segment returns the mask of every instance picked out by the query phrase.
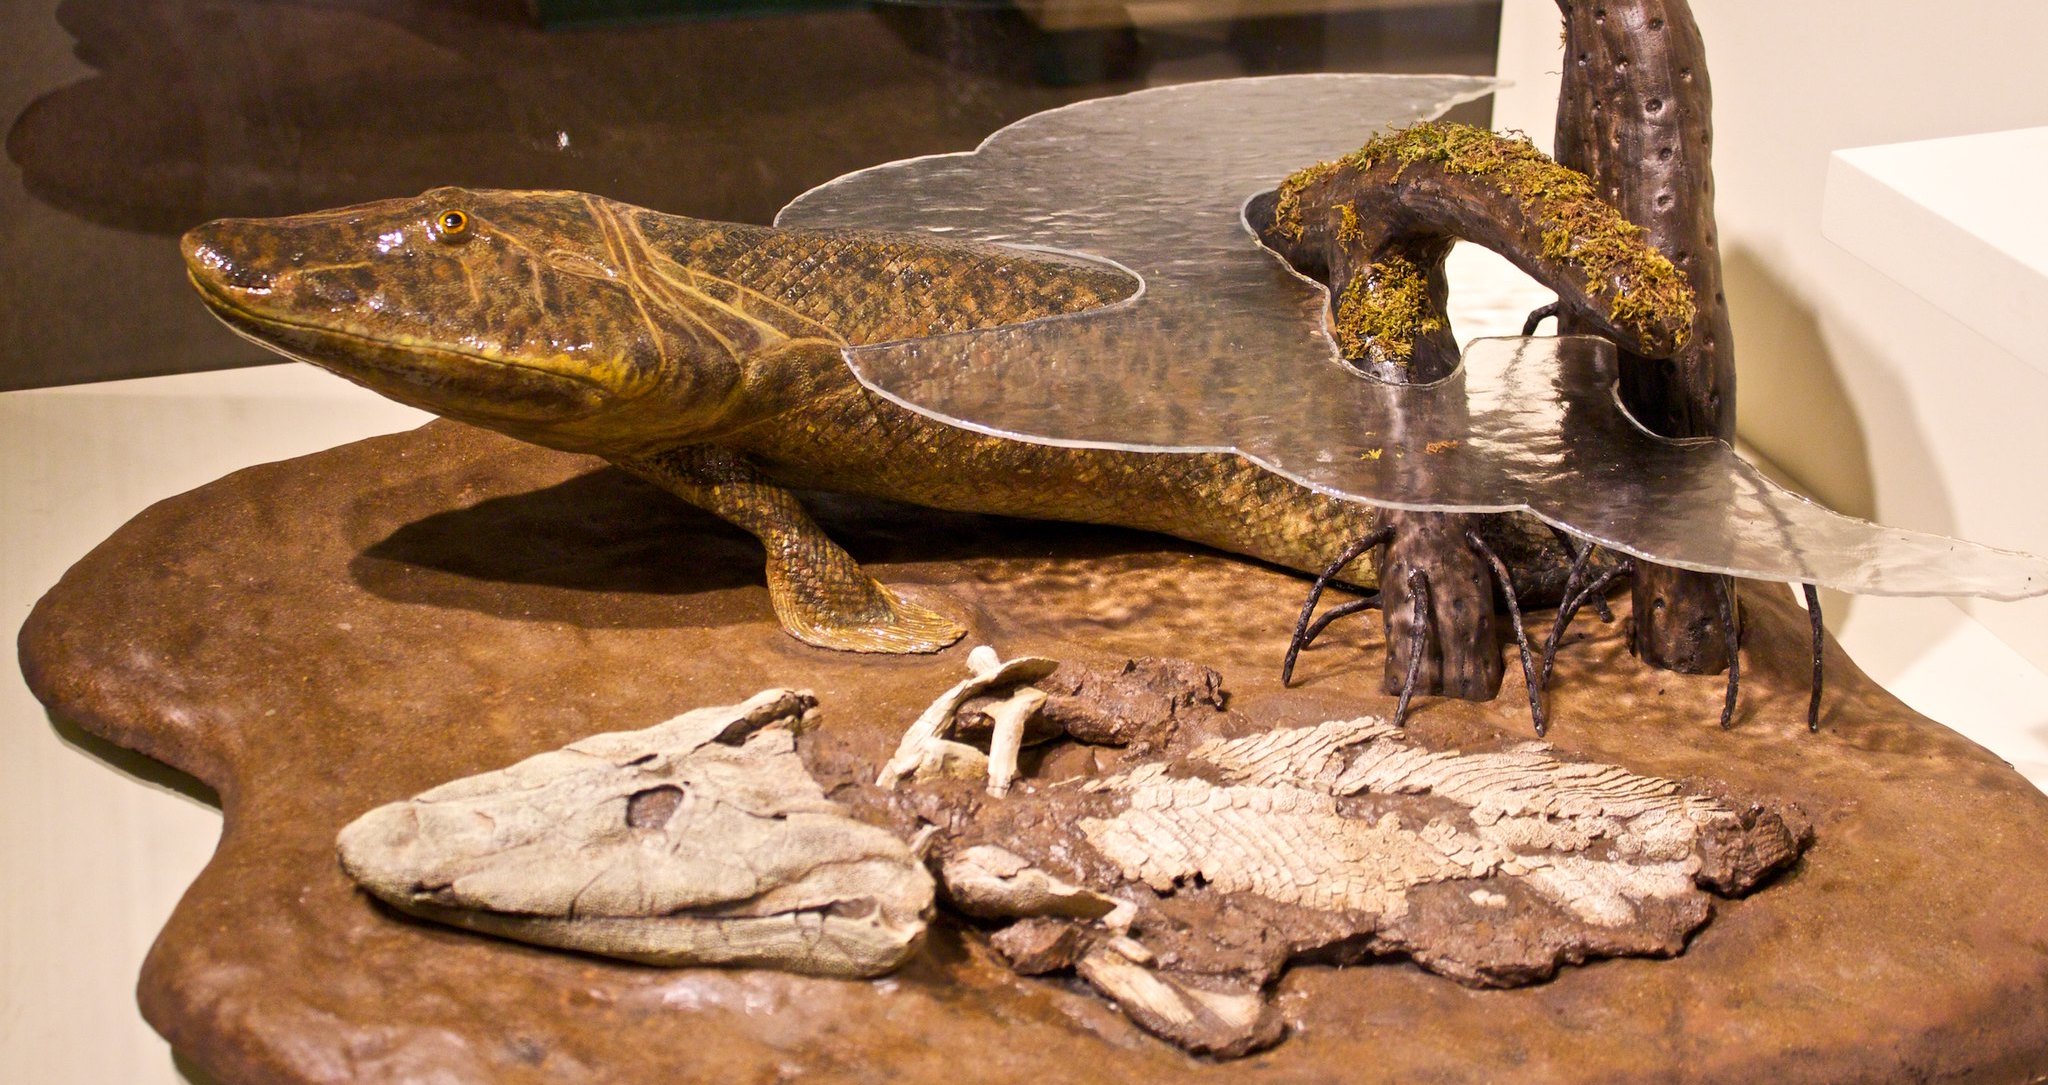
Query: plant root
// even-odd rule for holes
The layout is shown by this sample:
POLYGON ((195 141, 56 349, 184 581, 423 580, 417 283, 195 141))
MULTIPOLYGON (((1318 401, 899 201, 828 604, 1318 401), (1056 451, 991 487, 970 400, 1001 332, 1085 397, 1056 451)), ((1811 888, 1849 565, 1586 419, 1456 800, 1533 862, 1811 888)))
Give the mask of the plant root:
POLYGON ((1538 737, 1544 736, 1548 730, 1537 672, 1533 663, 1515 587, 1508 569, 1498 556, 1489 548, 1476 532, 1466 531, 1465 541, 1489 564, 1501 586, 1507 602, 1512 625, 1519 651, 1527 689, 1533 726, 1538 737))
POLYGON ((1383 545, 1393 537, 1393 528, 1384 526, 1367 533, 1344 550, 1315 580, 1304 603, 1290 644, 1283 661, 1282 676, 1283 689, 1289 685, 1299 654, 1337 618, 1378 606, 1379 595, 1345 604, 1311 624, 1315 609, 1328 585, 1349 565, 1370 550, 1383 545))
POLYGON ((1820 726, 1820 712, 1823 692, 1825 635, 1822 610, 1817 587, 1809 583, 1801 585, 1810 620, 1812 635, 1812 656, 1811 689, 1807 716, 1808 728, 1811 733, 1818 733, 1820 726))
POLYGON ((1404 726, 1407 713, 1414 692, 1418 684, 1430 617, 1431 593, 1427 574, 1419 568, 1410 568, 1407 577, 1414 608, 1414 616, 1409 665, 1392 723, 1396 727, 1404 726))
POLYGON ((1737 622, 1738 607, 1734 578, 1723 577, 1719 596, 1720 616, 1725 633, 1728 656, 1727 685, 1720 725, 1724 731, 1732 727, 1739 694, 1741 670, 1739 654, 1740 631, 1737 622))

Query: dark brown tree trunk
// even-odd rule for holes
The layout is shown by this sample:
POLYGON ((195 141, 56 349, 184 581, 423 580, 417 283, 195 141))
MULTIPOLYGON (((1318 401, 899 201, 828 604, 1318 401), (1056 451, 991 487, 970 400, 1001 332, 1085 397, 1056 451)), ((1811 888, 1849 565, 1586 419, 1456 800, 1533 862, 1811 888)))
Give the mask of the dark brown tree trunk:
POLYGON ((1391 510, 1383 521, 1395 530, 1378 566, 1386 644, 1386 661, 1382 687, 1390 695, 1404 691, 1412 666, 1418 667, 1414 693, 1485 701, 1497 696, 1505 670, 1495 612, 1495 578, 1483 559, 1466 542, 1465 533, 1479 527, 1480 516, 1391 510), (1426 616, 1419 646, 1415 635, 1418 611, 1426 616), (1423 579, 1410 578, 1411 572, 1421 572, 1423 579))
MULTIPOLYGON (((1412 693, 1484 701, 1496 697, 1505 671, 1494 614, 1494 576, 1464 540, 1465 532, 1477 526, 1478 516, 1391 510, 1382 522, 1393 529, 1392 541, 1375 554, 1386 643, 1383 689, 1389 694, 1412 693)), ((1307 272, 1322 278, 1340 298, 1362 277, 1369 292, 1412 291, 1422 294, 1420 309, 1431 317, 1444 312, 1449 289, 1442 265, 1454 238, 1440 225, 1417 230, 1402 215, 1373 215, 1371 233, 1338 230, 1335 204, 1319 204, 1302 217, 1315 225, 1290 238, 1266 228, 1267 240, 1307 272), (1397 275, 1407 282, 1386 282, 1397 275)), ((1460 360, 1447 320, 1417 328, 1391 353, 1380 343, 1361 340, 1345 353, 1353 364, 1390 384, 1429 383, 1451 375, 1460 360)), ((1269 225, 1270 203, 1252 214, 1269 225)), ((1426 465, 1426 456, 1403 456, 1404 464, 1426 465)), ((1390 446, 1406 447, 1399 432, 1390 434, 1390 446)), ((1453 203, 1461 213, 1471 204, 1453 203)))
MULTIPOLYGON (((1621 351, 1621 399, 1642 424, 1663 436, 1732 438, 1735 430, 1734 366, 1713 209, 1711 97, 1702 39, 1686 0, 1558 0, 1565 20, 1565 61, 1554 157, 1592 177, 1601 196, 1649 232, 1649 241, 1675 262, 1694 288, 1698 314, 1684 348, 1668 359, 1654 360, 1621 351)), ((1720 613, 1723 577, 1639 563, 1633 582, 1634 650, 1648 664, 1687 673, 1718 673, 1729 664, 1720 613)), ((1600 333, 1593 316, 1567 301, 1560 314, 1560 331, 1600 333)))
MULTIPOLYGON (((1490 569, 1465 541, 1465 532, 1479 527, 1479 516, 1390 510, 1382 522, 1392 529, 1392 541, 1377 553, 1386 649, 1382 689, 1389 694, 1410 693, 1485 701, 1497 696, 1505 671, 1495 618, 1495 579, 1490 569), (1419 616, 1423 635, 1416 637, 1419 616)), ((1398 254, 1420 270, 1431 312, 1443 313, 1449 288, 1442 264, 1451 244, 1447 235, 1426 235, 1378 246, 1359 245, 1347 248, 1335 281, 1344 285, 1374 262, 1398 254)), ((1388 383, 1429 383, 1451 375, 1460 359, 1447 320, 1438 331, 1416 335, 1411 356, 1397 364, 1384 359, 1355 360, 1388 383)), ((1415 470, 1427 470, 1427 455, 1407 455, 1401 461, 1415 470)), ((1420 453, 1396 428, 1392 444, 1420 453)))
MULTIPOLYGON (((1341 161, 1301 171, 1277 192, 1254 202, 1247 214, 1266 242, 1299 270, 1328 284, 1333 294, 1336 338, 1346 360, 1388 384, 1429 383, 1451 376, 1460 359, 1447 316, 1444 259, 1459 237, 1492 247, 1553 289, 1605 335, 1636 350, 1670 353, 1690 327, 1694 306, 1678 271, 1640 240, 1615 209, 1601 205, 1585 183, 1523 143, 1459 126, 1422 126, 1374 143, 1341 161)), ((1487 534, 1483 516, 1393 511, 1383 521, 1394 537, 1378 556, 1381 608, 1387 631, 1385 689, 1430 694, 1484 700, 1497 695, 1504 669, 1495 610, 1496 573, 1468 540, 1468 533, 1487 534)), ((1400 471, 1430 471, 1427 438, 1401 433, 1398 424, 1386 439, 1400 471)), ((1432 433, 1456 432, 1455 419, 1436 418, 1432 433)))

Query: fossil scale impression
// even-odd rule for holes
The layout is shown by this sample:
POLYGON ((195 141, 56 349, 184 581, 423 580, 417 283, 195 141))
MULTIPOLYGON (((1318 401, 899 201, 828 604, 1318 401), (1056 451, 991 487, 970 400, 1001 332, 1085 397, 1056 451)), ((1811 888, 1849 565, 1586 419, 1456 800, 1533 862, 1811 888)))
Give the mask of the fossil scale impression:
POLYGON ((1568 761, 1540 742, 1470 753, 1432 749, 1376 717, 1251 733, 1211 697, 1175 699, 1171 735, 1159 749, 1103 775, 1021 781, 1004 798, 990 799, 976 781, 935 772, 919 778, 897 801, 940 827, 931 852, 946 896, 958 909, 985 919, 1020 921, 992 935, 993 946, 1021 973, 1076 970, 1153 1033, 1195 1051, 1233 1057, 1276 1042, 1285 1030, 1261 994, 1290 961, 1308 956, 1341 962, 1399 953, 1432 971, 1475 986, 1514 986, 1546 979, 1562 966, 1605 956, 1674 956, 1712 913, 1712 893, 1744 893, 1796 859, 1811 834, 1805 817, 1793 806, 1751 803, 1610 765, 1568 761))

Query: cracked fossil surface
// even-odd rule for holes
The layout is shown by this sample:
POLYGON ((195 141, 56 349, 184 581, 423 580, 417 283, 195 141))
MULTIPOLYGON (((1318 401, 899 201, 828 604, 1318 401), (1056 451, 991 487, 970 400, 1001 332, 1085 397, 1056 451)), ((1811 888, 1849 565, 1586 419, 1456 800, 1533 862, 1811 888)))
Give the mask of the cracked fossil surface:
POLYGON ((918 949, 931 910, 933 881, 899 837, 854 819, 825 796, 796 753, 796 732, 816 704, 810 694, 773 688, 737 705, 697 709, 645 730, 595 735, 500 770, 460 779, 365 814, 342 831, 337 842, 343 867, 363 888, 395 908, 427 919, 541 945, 663 965, 744 965, 831 976, 871 976, 894 969, 918 949))
POLYGON ((1713 894, 1741 895, 1797 859, 1811 835, 1807 820, 1795 805, 1744 801, 1708 783, 1643 776, 1614 765, 1571 760, 1539 742, 1469 752, 1432 748, 1378 718, 1358 718, 1258 731, 1210 702, 1183 710, 1165 750, 1129 758, 1098 773, 1022 781, 1006 798, 990 799, 960 781, 935 776, 919 780, 898 802, 941 827, 931 846, 941 885, 953 905, 979 917, 1019 920, 990 942, 1020 973, 1039 974, 1073 969, 1150 1032, 1193 1051, 1231 1058, 1277 1043, 1285 1028, 1262 994, 1290 962, 1305 958, 1341 963, 1394 954, 1469 986, 1508 987, 1542 981, 1564 966, 1607 956, 1674 956, 1711 916, 1713 894))
MULTIPOLYGON (((952 909, 998 926, 989 943, 1020 974, 1076 973, 1145 1030, 1191 1051, 1233 1058, 1280 1042, 1286 1026, 1267 991, 1291 961, 1341 963, 1403 953, 1424 968, 1471 986, 1522 986, 1600 956, 1675 956, 1712 913, 1711 893, 1744 893, 1797 858, 1811 833, 1797 807, 1740 801, 1710 785, 1639 775, 1614 765, 1567 759, 1540 742, 1463 752, 1433 747, 1374 716, 1267 728, 1231 712, 1215 671, 1178 660, 1134 660, 1105 669, 1029 657, 1004 663, 985 647, 969 655, 970 678, 952 687, 913 724, 884 783, 831 771, 848 806, 831 801, 796 747, 817 706, 811 694, 771 688, 738 705, 699 709, 643 731, 603 734, 370 811, 340 833, 341 864, 372 895, 412 915, 530 943, 664 965, 744 965, 839 977, 879 976, 915 955, 934 905, 933 869, 952 909), (976 772, 937 771, 918 752, 931 745, 977 752, 946 734, 968 703, 996 712, 1020 696, 1070 736, 1033 756, 1033 772, 999 793, 976 772), (1124 748, 1077 742, 1072 735, 1149 738, 1124 748)), ((1024 734, 1022 719, 991 727, 992 748, 1024 734)))

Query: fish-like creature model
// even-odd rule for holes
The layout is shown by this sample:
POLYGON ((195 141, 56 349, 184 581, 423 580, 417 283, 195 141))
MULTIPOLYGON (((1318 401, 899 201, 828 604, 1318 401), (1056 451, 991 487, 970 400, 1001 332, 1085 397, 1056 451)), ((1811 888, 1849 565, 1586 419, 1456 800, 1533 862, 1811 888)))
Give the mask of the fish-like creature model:
MULTIPOLYGON (((211 309, 239 334, 412 406, 559 450, 597 455, 756 535, 766 547, 769 594, 783 628, 803 641, 828 648, 878 652, 936 651, 963 635, 956 621, 898 596, 874 580, 806 514, 792 489, 833 490, 959 511, 1105 524, 1156 531, 1303 571, 1320 570, 1374 523, 1374 509, 1322 495, 1232 454, 1145 453, 1032 444, 953 427, 906 409, 860 385, 842 358, 846 346, 927 337, 1090 309, 1130 296, 1137 280, 1107 265, 989 245, 850 231, 808 231, 716 223, 672 216, 581 193, 436 189, 419 196, 279 219, 223 219, 189 231, 182 243, 190 277, 211 309)), ((1562 553, 1530 522, 1500 528, 1525 566, 1561 566, 1562 553)))

